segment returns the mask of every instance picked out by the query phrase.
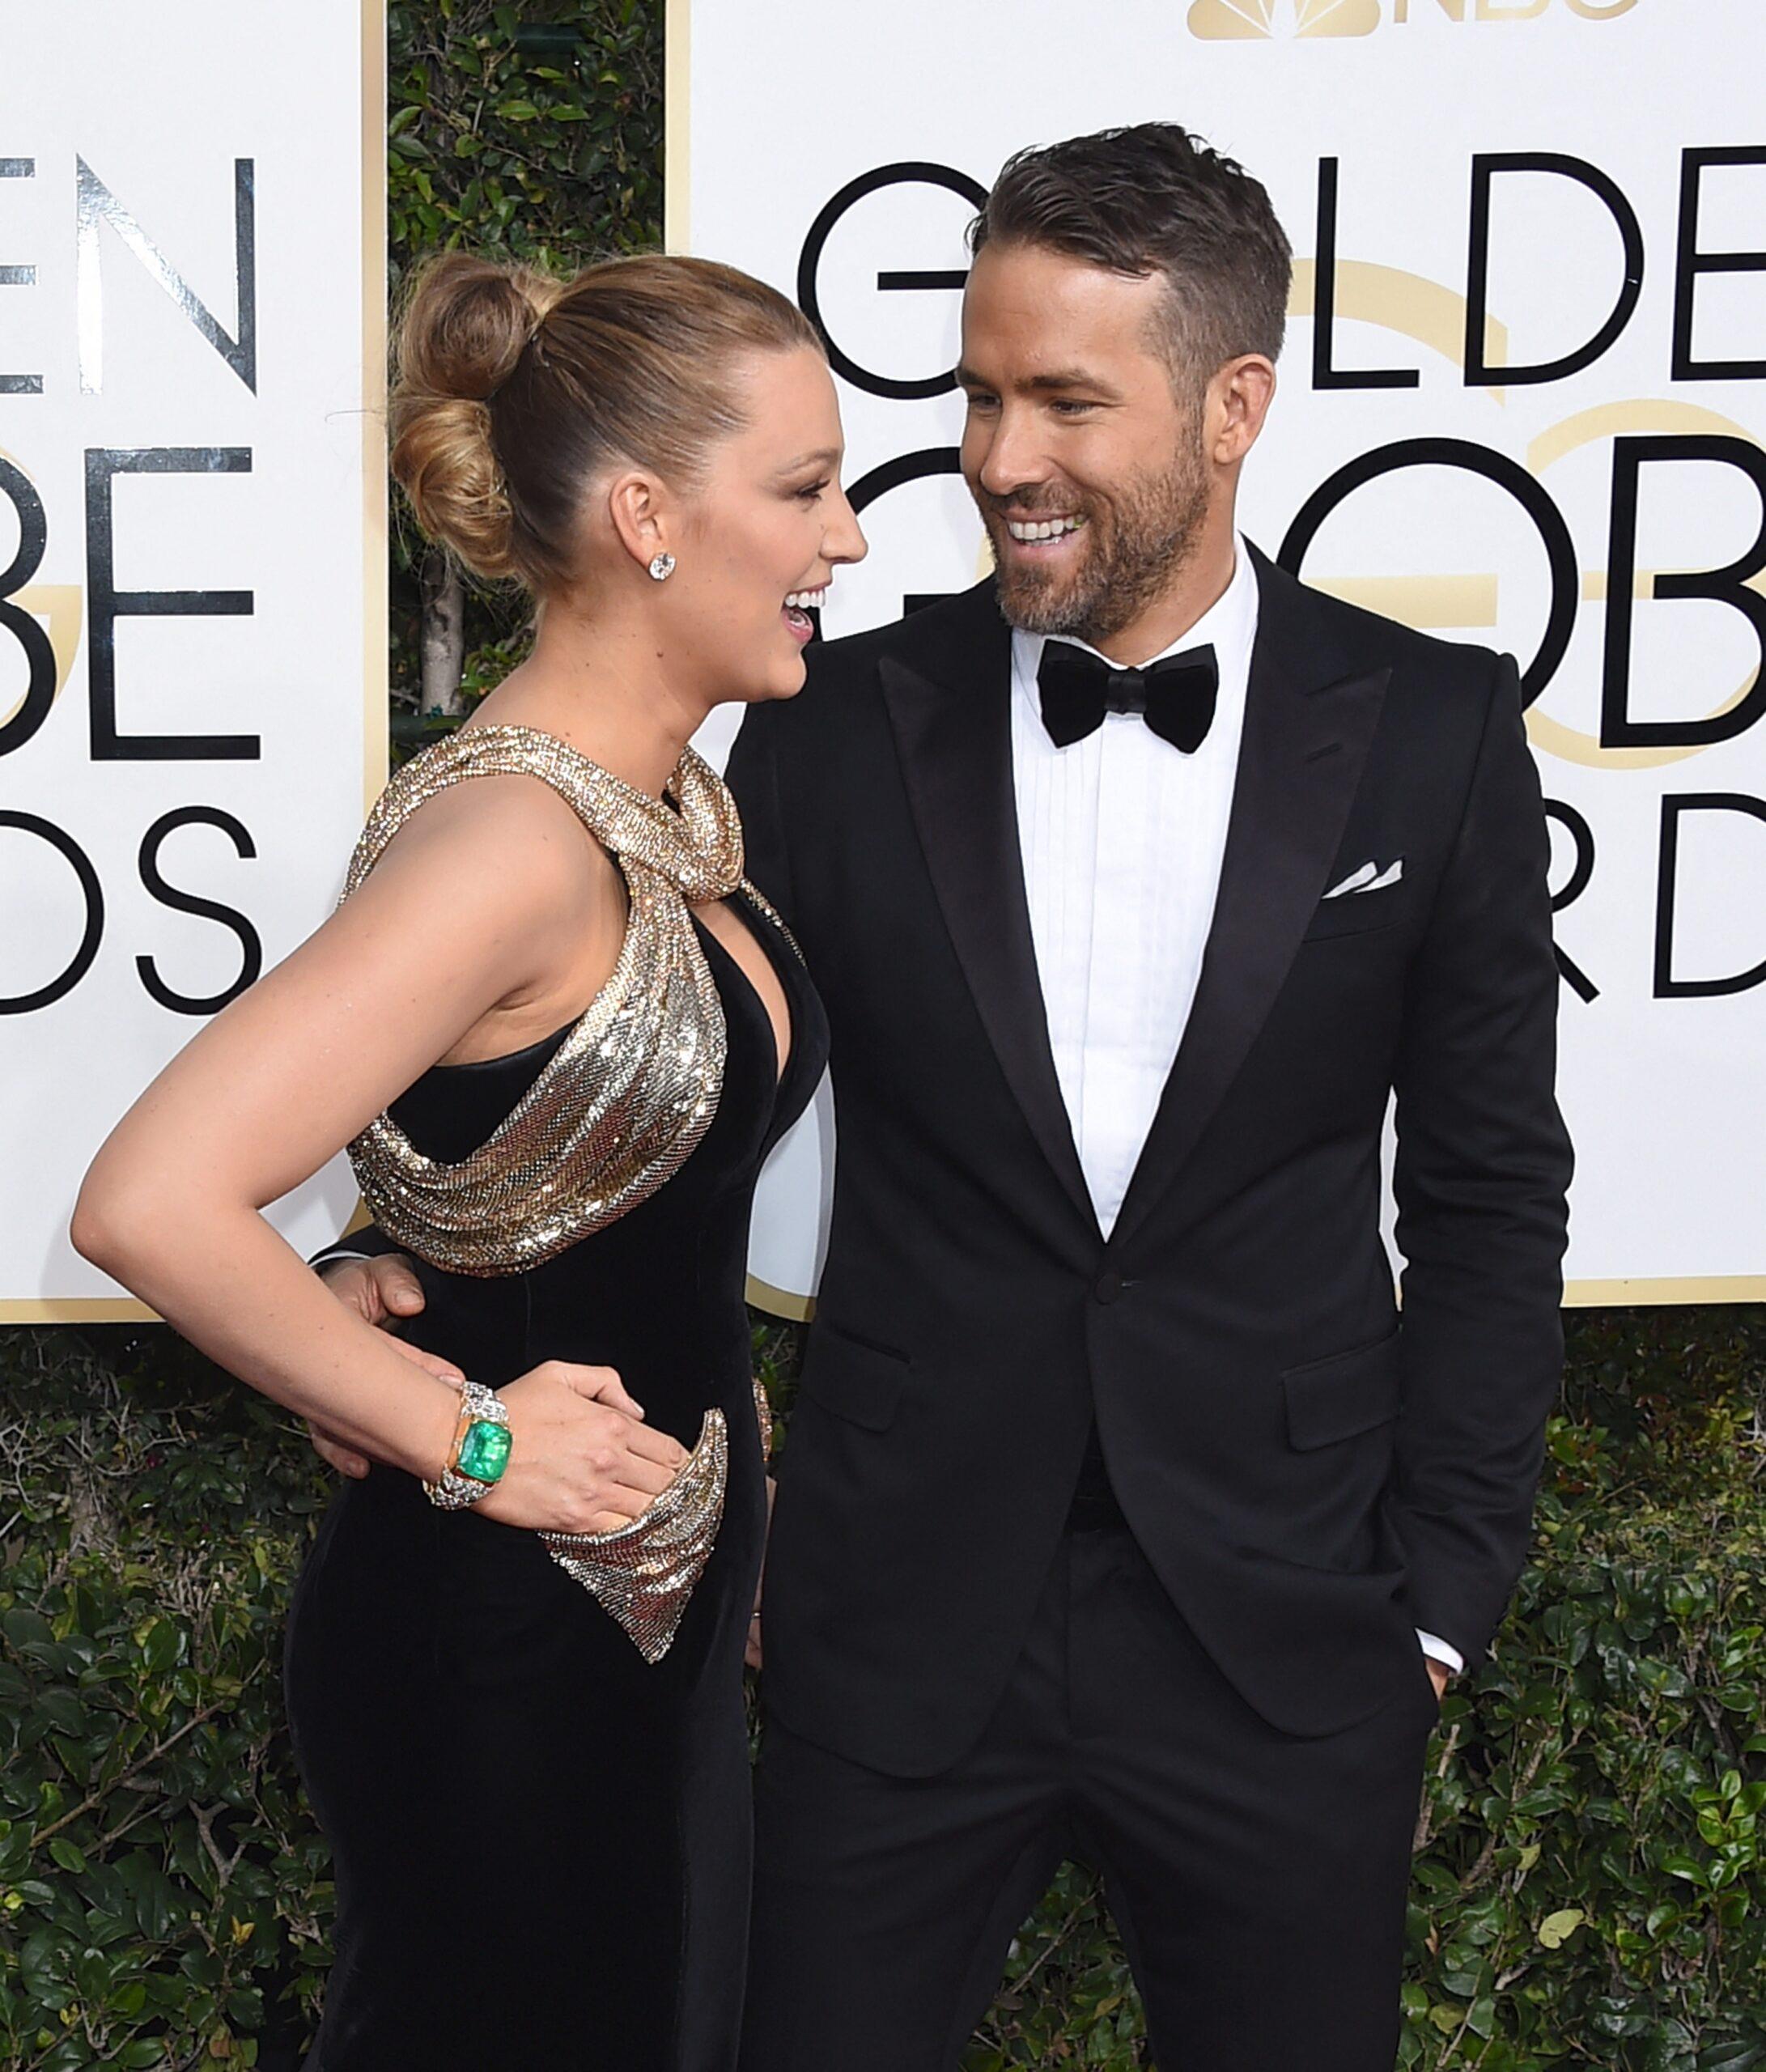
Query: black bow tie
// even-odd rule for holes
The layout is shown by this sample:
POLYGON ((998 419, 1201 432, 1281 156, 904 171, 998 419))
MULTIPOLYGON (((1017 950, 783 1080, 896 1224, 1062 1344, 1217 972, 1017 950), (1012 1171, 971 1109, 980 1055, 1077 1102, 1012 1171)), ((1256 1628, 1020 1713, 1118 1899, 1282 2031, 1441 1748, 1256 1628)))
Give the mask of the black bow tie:
POLYGON ((1063 748, 1092 734, 1101 726, 1106 712, 1139 712, 1151 729, 1186 754, 1193 754, 1207 736, 1216 711, 1219 671, 1214 648, 1208 644, 1155 661, 1144 669, 1114 669, 1099 656, 1065 641, 1051 638, 1045 644, 1037 676, 1044 726, 1056 746, 1063 748))

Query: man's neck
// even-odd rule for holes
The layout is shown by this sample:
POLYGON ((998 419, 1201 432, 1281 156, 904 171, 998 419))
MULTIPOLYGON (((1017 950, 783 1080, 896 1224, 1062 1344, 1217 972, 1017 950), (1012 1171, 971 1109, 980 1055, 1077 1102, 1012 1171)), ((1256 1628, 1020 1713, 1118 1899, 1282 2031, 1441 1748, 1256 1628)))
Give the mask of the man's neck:
POLYGON ((1220 524, 1210 523, 1191 554, 1174 573, 1170 586, 1128 626, 1095 643, 1097 651, 1119 666, 1140 667, 1169 650, 1185 636, 1225 594, 1233 576, 1237 549, 1231 512, 1220 524))

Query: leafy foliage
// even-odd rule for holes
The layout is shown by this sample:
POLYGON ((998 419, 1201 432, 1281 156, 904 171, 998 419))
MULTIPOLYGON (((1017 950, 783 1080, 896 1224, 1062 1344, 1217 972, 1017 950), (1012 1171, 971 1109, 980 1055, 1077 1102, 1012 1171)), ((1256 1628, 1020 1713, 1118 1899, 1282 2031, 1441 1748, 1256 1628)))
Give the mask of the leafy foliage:
MULTIPOLYGON (((662 234, 662 13, 660 0, 558 0, 518 6, 486 0, 393 0, 389 8, 388 231, 390 265, 395 291, 420 256, 456 246, 484 250, 565 274, 613 253, 660 248, 662 234)), ((400 736, 425 737, 417 664, 422 538, 404 526, 397 533, 392 567, 393 685, 400 736)), ((468 590, 465 690, 469 701, 488 690, 516 659, 524 638, 524 605, 511 597, 482 589, 468 590)))
POLYGON ((14 1331, 0 1337, 6 1416, 0 1429, 0 1518, 4 1518, 5 1586, 0 1592, 0 2062, 23 2072, 73 2072, 74 2067, 253 2063, 279 2018, 292 2037, 323 1978, 331 1900, 328 1853, 297 1793, 282 1717, 278 1668, 287 1593, 308 1522, 325 1497, 312 1464, 268 1405, 216 1374, 165 1333, 106 1335, 103 1356, 70 1334, 14 1331))
MULTIPOLYGON (((1766 1917, 1761 1907, 1766 1577, 1766 1321, 1737 1312, 1655 1311, 1573 1318, 1570 1391, 1552 1429, 1536 1552, 1493 1662, 1449 1699, 1433 1751, 1412 1899, 1402 2063, 1410 2072, 1523 2072, 1596 2065, 1611 2072, 1747 2072, 1766 2064, 1766 1917)), ((285 1598, 326 1481, 298 1430, 161 1331, 121 1327, 0 1336, 0 2063, 28 2072, 108 2066, 293 2067, 321 1991, 333 1902, 327 1853, 299 1798, 282 1719, 278 1669, 285 1598)), ((1140 2007, 1089 1870, 1063 1871, 1014 1947, 1003 1990, 966 2061, 965 2072, 1141 2065, 1140 2007)), ((800 1333, 756 1320, 756 1351, 787 1428, 800 1333)))

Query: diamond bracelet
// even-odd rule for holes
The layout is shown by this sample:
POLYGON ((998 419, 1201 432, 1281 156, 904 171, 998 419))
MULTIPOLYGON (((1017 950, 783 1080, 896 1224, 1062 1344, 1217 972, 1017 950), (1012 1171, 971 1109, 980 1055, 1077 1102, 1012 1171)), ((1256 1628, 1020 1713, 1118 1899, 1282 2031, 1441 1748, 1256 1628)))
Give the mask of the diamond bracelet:
POLYGON ((426 1494, 436 1507, 452 1511, 475 1505, 500 1479, 507 1465, 512 1446, 507 1412, 496 1392, 480 1384, 468 1380, 461 1383, 462 1406, 454 1443, 440 1480, 422 1484, 426 1494))

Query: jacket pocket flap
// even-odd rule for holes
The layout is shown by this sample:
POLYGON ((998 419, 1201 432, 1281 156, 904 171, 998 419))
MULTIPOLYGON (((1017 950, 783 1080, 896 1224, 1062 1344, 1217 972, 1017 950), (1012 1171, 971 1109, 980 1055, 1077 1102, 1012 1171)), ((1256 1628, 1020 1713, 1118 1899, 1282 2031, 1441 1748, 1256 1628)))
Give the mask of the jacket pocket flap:
POLYGON ((1400 1332, 1395 1329, 1378 1342, 1286 1369, 1282 1375, 1289 1442, 1295 1450, 1313 1450, 1369 1430, 1397 1417, 1401 1399, 1400 1332))
POLYGON ((1331 940, 1346 936, 1375 932, 1395 924, 1404 917, 1401 901, 1406 888, 1399 882, 1378 890, 1321 901, 1302 938, 1306 942, 1331 940))
POLYGON ((819 1318, 812 1327, 801 1383, 804 1392, 827 1410, 868 1429, 882 1432, 894 1420, 902 1389, 912 1365, 909 1356, 854 1336, 830 1323, 819 1318))

